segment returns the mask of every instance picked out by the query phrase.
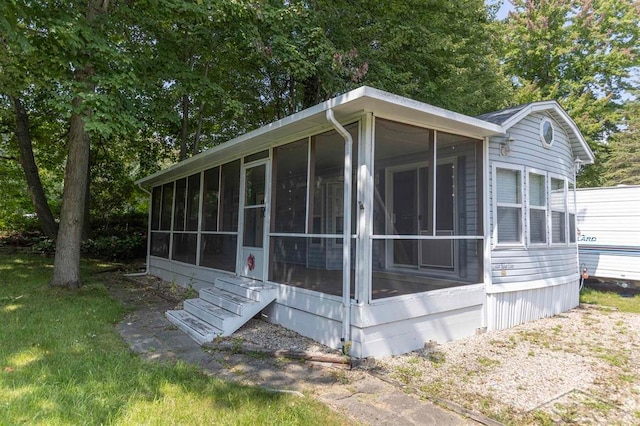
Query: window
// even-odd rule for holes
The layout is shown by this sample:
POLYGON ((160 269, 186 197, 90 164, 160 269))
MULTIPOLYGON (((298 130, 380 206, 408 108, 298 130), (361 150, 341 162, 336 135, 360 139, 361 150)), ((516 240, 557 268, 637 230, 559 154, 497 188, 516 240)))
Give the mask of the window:
POLYGON ((554 130, 552 122, 547 117, 540 122, 540 137, 543 147, 547 148, 551 147, 554 141, 554 130))
POLYGON ((569 215, 568 213, 569 225, 569 243, 576 243, 576 224, 575 201, 575 185, 573 182, 569 182, 569 188, 568 207, 569 215))
POLYGON ((497 230, 497 241, 499 244, 522 243, 522 213, 523 209, 522 198, 522 170, 500 168, 496 168, 497 218, 496 222, 497 230))
POLYGON ((566 193, 565 182, 564 180, 552 177, 550 180, 550 197, 551 219, 551 243, 566 243, 566 193))
POLYGON ((497 243, 505 245, 524 242, 528 245, 539 245, 576 243, 575 207, 573 199, 569 198, 569 191, 573 192, 574 184, 564 177, 527 168, 518 168, 508 165, 501 165, 495 167, 496 203, 496 217, 494 225, 497 229, 497 243), (523 239, 523 224, 525 224, 526 238, 523 239), (526 182, 522 181, 521 176, 527 176, 526 182))
POLYGON ((533 173, 529 173, 529 242, 532 244, 542 244, 547 242, 547 228, 546 224, 547 220, 546 195, 546 179, 545 175, 533 173))

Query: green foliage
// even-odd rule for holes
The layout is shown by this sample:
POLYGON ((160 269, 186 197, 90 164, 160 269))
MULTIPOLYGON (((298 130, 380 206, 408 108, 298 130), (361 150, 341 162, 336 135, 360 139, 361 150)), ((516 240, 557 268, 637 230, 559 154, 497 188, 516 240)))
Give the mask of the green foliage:
POLYGON ((636 99, 637 100, 625 102, 623 129, 611 136, 608 140, 608 147, 609 155, 605 163, 605 170, 603 178, 604 184, 608 186, 613 186, 622 184, 635 185, 640 185, 640 101, 636 99))
POLYGON ((88 284, 75 293, 51 288, 46 285, 51 265, 50 259, 36 256, 9 257, 0 254, 0 273, 4 279, 0 291, 0 320, 3 326, 0 336, 0 416, 3 424, 206 424, 230 425, 235 424, 343 424, 347 421, 322 405, 306 398, 270 392, 261 388, 237 385, 204 375, 194 367, 183 363, 169 364, 145 362, 132 354, 112 325, 121 320, 124 313, 123 307, 108 296, 102 280, 107 279, 107 274, 91 277, 91 273, 106 269, 112 265, 96 262, 84 263, 82 270, 88 284))
POLYGON ((542 0, 532 1, 518 0, 513 2, 515 9, 503 24, 504 60, 505 72, 516 84, 515 104, 547 99, 557 99, 574 119, 596 155, 596 164, 585 169, 579 176, 580 186, 598 186, 602 184, 603 162, 608 152, 604 142, 609 135, 617 131, 621 121, 620 108, 625 92, 629 87, 629 77, 632 70, 639 65, 639 53, 640 18, 637 2, 630 0, 615 2, 585 2, 577 0, 542 0))

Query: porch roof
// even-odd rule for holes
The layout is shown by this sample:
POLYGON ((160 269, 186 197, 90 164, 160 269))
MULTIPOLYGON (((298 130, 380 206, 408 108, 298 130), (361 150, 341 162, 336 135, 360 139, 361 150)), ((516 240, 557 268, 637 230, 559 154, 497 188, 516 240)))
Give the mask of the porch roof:
POLYGON ((342 121, 363 112, 373 112, 379 116, 411 123, 425 125, 435 129, 480 138, 505 133, 501 125, 471 117, 366 86, 364 86, 244 134, 139 180, 138 184, 149 187, 178 178, 219 163, 232 160, 248 152, 267 148, 280 140, 299 134, 303 136, 314 129, 329 129, 326 114, 327 109, 333 109, 336 119, 342 121))

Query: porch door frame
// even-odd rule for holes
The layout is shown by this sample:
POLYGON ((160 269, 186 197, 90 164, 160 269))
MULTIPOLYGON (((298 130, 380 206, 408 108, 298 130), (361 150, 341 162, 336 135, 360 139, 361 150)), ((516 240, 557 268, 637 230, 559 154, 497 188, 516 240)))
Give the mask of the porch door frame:
POLYGON ((241 167, 240 182, 240 189, 238 233, 236 264, 236 275, 260 281, 265 281, 268 273, 269 253, 269 239, 271 188, 271 158, 269 157, 248 163, 243 163, 241 167), (247 183, 246 178, 247 171, 260 166, 265 166, 264 186, 264 198, 261 204, 246 205, 246 187, 247 183), (244 244, 246 213, 250 209, 262 209, 262 247, 245 246, 244 244), (254 267, 250 267, 249 262, 249 257, 253 257, 254 267))
MULTIPOLYGON (((426 168, 430 171, 430 161, 420 162, 391 167, 387 168, 385 180, 387 205, 392 207, 386 219, 386 235, 396 235, 391 231, 394 229, 396 216, 394 199, 394 177, 396 173, 410 171, 414 170, 416 174, 415 183, 416 187, 414 203, 416 211, 415 220, 416 234, 407 235, 407 239, 413 239, 416 235, 420 235, 419 212, 421 203, 420 192, 420 169, 426 168)), ((387 239, 386 244, 385 269, 399 268, 406 269, 418 269, 420 257, 420 244, 418 244, 418 250, 415 254, 416 258, 416 263, 414 268, 413 265, 401 264, 395 262, 395 239, 387 239)), ((425 192, 423 196, 427 197, 429 192, 425 192)), ((424 212, 429 216, 430 212, 424 212)), ((424 188, 428 191, 430 188, 424 188)), ((431 181, 431 175, 429 177, 431 181)))
MULTIPOLYGON (((413 239, 417 236, 439 236, 456 235, 457 221, 457 190, 456 186, 457 174, 455 157, 446 157, 438 160, 436 167, 431 167, 432 163, 428 161, 402 165, 387 168, 385 181, 387 205, 391 205, 391 210, 386 219, 386 235, 396 235, 391 232, 395 224, 394 184, 393 180, 396 173, 416 170, 416 195, 414 200, 417 214, 415 223, 417 232, 415 235, 407 235, 408 239, 413 239), (438 166, 451 165, 452 169, 452 190, 455 194, 452 201, 453 229, 449 230, 437 230, 437 204, 436 199, 438 166), (433 191, 432 200, 427 200, 427 211, 423 213, 428 217, 428 229, 424 230, 420 229, 420 208, 424 197, 429 197, 429 191, 433 191), (420 171, 423 167, 428 169, 429 179, 427 188, 420 188, 420 171)), ((385 269, 413 269, 417 270, 439 268, 435 266, 422 263, 423 245, 419 237, 416 251, 417 261, 415 265, 400 264, 395 262, 395 239, 387 239, 386 244, 385 269)), ((452 247, 453 272, 458 270, 457 254, 452 247)))

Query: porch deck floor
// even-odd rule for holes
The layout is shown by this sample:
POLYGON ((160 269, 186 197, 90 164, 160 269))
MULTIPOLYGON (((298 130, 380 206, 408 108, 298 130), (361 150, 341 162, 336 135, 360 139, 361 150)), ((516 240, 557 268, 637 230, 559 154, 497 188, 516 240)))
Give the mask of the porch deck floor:
MULTIPOLYGON (((424 275, 418 275, 410 272, 372 271, 372 299, 379 299, 436 290, 463 286, 476 283, 471 281, 459 281, 424 275)), ((270 281, 282 284, 342 297, 342 270, 330 270, 307 268, 300 265, 282 264, 276 269, 282 272, 278 276, 270 276, 270 281)), ((352 270, 351 279, 351 296, 354 297, 355 288, 354 279, 354 273, 352 270)))

